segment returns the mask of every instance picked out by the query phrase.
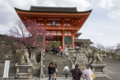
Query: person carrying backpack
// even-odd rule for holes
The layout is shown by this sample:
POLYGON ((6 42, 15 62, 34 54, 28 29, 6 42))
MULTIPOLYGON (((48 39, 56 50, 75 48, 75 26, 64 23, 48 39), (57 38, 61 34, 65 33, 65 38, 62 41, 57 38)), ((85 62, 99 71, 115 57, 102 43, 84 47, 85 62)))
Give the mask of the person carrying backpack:
POLYGON ((65 75, 66 79, 68 78, 69 68, 65 63, 65 66, 63 70, 63 71, 65 75))

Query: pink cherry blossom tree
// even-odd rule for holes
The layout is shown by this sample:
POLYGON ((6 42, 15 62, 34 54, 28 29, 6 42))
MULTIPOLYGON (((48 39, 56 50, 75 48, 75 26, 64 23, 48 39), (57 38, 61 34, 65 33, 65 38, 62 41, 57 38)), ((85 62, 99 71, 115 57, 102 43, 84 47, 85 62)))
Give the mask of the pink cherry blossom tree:
POLYGON ((15 41, 16 39, 19 43, 23 44, 25 48, 27 48, 29 53, 29 57, 31 57, 31 49, 32 51, 31 47, 36 46, 38 46, 42 48, 45 48, 46 44, 45 46, 43 38, 44 39, 45 38, 50 39, 53 37, 49 34, 48 33, 45 29, 44 27, 38 25, 37 22, 31 20, 29 21, 24 21, 22 22, 21 20, 17 20, 10 29, 8 34, 6 35, 8 36, 12 36, 15 41))

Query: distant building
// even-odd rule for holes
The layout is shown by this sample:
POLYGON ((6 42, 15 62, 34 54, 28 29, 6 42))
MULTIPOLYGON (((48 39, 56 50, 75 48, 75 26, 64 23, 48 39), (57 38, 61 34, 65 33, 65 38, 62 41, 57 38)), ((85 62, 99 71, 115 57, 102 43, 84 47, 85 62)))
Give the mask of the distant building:
POLYGON ((93 41, 92 43, 90 39, 78 39, 78 37, 83 33, 77 33, 74 37, 74 45, 77 46, 81 47, 85 45, 88 46, 91 44, 93 44, 93 41))

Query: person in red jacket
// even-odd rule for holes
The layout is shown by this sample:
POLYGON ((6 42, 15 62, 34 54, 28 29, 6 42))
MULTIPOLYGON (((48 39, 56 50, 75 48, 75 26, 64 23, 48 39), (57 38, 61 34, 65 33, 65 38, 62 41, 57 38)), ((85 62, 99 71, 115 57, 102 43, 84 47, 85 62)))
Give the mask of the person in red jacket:
POLYGON ((60 47, 58 45, 57 49, 56 54, 57 52, 57 56, 60 50, 60 47))

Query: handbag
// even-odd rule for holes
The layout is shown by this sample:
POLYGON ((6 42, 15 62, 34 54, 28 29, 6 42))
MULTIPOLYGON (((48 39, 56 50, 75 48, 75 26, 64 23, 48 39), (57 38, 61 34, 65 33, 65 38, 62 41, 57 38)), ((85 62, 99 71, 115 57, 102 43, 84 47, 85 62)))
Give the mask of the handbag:
POLYGON ((65 69, 64 74, 68 74, 69 72, 69 70, 67 69, 65 69))
POLYGON ((92 75, 93 80, 96 78, 94 72, 92 75))
POLYGON ((56 72, 58 72, 58 69, 56 67, 56 72))

